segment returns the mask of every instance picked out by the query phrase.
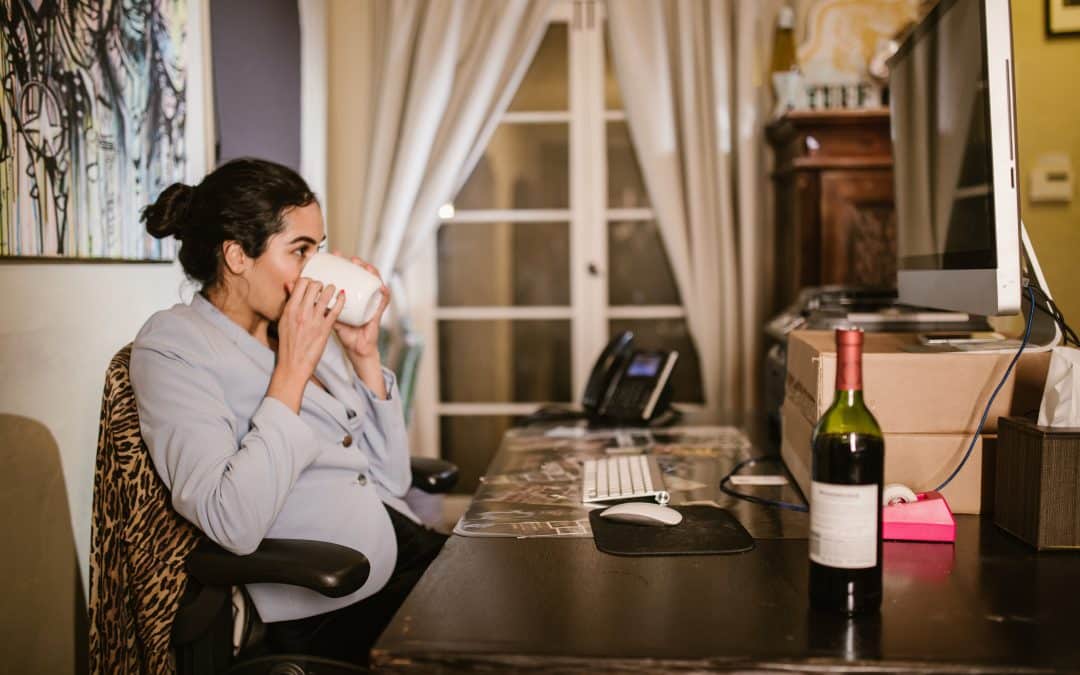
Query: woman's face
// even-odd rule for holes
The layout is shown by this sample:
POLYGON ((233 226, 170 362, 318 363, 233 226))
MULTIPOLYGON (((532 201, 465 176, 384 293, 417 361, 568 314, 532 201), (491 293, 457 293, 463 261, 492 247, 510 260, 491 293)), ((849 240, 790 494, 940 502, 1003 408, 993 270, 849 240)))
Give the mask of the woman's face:
POLYGON ((288 296, 287 285, 297 280, 306 261, 315 253, 325 238, 323 219, 319 205, 314 202, 306 206, 291 208, 283 213, 284 229, 268 239, 264 252, 256 258, 247 278, 250 290, 249 299, 252 308, 259 314, 272 321, 279 320, 288 296))

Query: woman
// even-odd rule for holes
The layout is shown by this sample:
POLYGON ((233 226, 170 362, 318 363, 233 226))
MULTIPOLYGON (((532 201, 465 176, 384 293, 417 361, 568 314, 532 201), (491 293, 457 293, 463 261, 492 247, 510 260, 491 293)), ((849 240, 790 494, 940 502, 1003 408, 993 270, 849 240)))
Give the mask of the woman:
POLYGON ((358 329, 335 321, 345 303, 328 304, 339 290, 300 276, 304 264, 326 238, 318 202, 302 178, 285 166, 245 158, 222 165, 195 187, 174 183, 141 216, 154 237, 175 236, 181 243, 179 258, 187 275, 202 286, 191 302, 152 315, 136 337, 131 356, 131 376, 144 437, 156 469, 170 491, 175 509, 221 546, 240 555, 252 552, 265 537, 318 540, 342 544, 365 553, 371 564, 370 577, 356 593, 335 600, 303 588, 274 584, 253 584, 247 588, 268 631, 272 650, 305 652, 363 662, 372 644, 445 539, 421 526, 402 498, 411 482, 406 431, 393 373, 381 366, 377 345, 379 319, 391 299, 386 285, 376 318, 358 329))

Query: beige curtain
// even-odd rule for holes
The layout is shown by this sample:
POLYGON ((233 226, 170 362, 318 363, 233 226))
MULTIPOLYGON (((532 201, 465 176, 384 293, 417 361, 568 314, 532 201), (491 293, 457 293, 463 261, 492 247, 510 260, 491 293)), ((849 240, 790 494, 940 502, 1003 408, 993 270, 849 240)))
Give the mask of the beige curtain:
POLYGON ((776 1, 721 0, 620 0, 607 3, 612 55, 634 145, 687 314, 688 326, 700 356, 707 411, 711 414, 752 410, 757 402, 762 327, 771 298, 772 236, 766 218, 768 180, 766 175, 763 125, 768 102, 766 68, 776 1))
POLYGON ((367 122, 363 154, 355 159, 367 163, 360 191, 358 255, 372 261, 386 277, 402 267, 423 239, 432 234, 438 222, 438 208, 451 200, 468 175, 495 128, 532 59, 546 27, 552 0, 501 0, 497 2, 462 2, 454 0, 375 0, 364 5, 373 38, 362 62, 355 64, 357 81, 367 83, 369 111, 357 119, 367 122))

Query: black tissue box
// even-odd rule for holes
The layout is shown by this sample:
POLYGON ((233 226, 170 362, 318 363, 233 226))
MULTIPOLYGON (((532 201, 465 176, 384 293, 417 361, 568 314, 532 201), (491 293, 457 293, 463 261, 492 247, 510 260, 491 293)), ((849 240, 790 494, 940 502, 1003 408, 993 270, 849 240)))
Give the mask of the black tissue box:
POLYGON ((1044 427, 1022 417, 999 417, 993 518, 996 525, 1040 550, 1080 548, 1080 428, 1044 427))

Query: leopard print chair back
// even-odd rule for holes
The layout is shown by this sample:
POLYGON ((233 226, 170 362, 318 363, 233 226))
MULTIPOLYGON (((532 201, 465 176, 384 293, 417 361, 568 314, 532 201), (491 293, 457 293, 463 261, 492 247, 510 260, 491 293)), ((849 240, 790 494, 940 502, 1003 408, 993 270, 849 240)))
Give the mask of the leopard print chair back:
POLYGON ((169 493, 156 472, 141 436, 137 409, 129 375, 130 343, 114 356, 108 368, 102 402, 93 493, 89 605, 90 621, 89 652, 92 674, 145 673, 174 673, 176 668, 169 639, 174 617, 187 583, 184 561, 201 537, 197 529, 172 509, 169 493))

